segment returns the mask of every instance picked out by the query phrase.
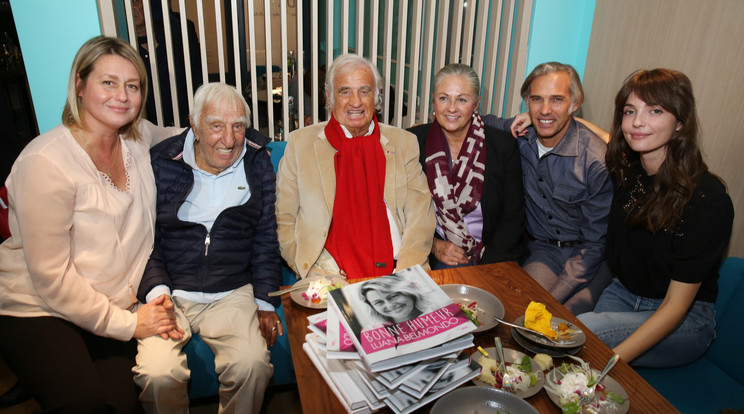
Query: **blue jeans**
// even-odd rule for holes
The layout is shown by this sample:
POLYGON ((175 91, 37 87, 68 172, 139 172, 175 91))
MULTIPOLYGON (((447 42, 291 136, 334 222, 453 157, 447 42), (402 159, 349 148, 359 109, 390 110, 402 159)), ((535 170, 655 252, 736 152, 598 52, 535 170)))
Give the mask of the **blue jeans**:
MULTIPOLYGON (((626 289, 618 279, 614 279, 601 296, 593 312, 581 314, 577 317, 611 349, 618 345, 628 337, 654 313, 662 303, 663 299, 653 299, 635 295, 626 289)), ((702 356, 715 336, 715 305, 709 302, 695 301, 678 327, 663 340, 633 361, 630 365, 642 367, 664 368, 685 365, 702 356)))

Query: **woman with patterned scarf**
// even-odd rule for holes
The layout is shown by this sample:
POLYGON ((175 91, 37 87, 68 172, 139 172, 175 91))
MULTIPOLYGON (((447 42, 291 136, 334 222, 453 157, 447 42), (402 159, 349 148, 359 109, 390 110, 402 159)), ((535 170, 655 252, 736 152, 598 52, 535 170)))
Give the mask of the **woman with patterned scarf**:
POLYGON ((527 252, 521 242, 523 233, 524 209, 520 155, 516 141, 508 134, 484 125, 477 109, 480 102, 480 84, 477 74, 470 66, 459 64, 450 64, 439 70, 434 79, 433 105, 435 118, 432 123, 408 129, 419 138, 420 158, 436 208, 437 225, 430 261, 433 269, 515 260, 527 252))

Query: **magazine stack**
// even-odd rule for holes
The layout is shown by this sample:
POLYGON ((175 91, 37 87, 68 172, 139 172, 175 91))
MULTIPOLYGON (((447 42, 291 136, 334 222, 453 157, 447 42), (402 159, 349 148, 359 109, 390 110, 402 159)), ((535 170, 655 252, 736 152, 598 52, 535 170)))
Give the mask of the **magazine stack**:
POLYGON ((473 346, 472 332, 476 327, 419 265, 387 276, 349 285, 328 293, 328 311, 308 317, 310 331, 303 348, 348 413, 374 412, 386 406, 396 413, 409 413, 433 401, 453 389, 479 375, 481 367, 460 351, 473 346))

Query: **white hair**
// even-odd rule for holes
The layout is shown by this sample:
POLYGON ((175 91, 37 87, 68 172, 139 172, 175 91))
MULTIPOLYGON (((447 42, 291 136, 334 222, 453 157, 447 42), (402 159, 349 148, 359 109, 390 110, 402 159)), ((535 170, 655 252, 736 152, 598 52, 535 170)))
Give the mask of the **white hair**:
POLYGON ((225 83, 217 82, 205 84, 198 88, 194 96, 194 105, 190 116, 191 120, 195 127, 201 128, 201 114, 204 108, 208 104, 217 105, 224 101, 232 103, 236 108, 242 106, 245 112, 246 127, 250 127, 251 123, 250 119, 251 115, 250 109, 244 98, 236 88, 225 83))
POLYGON ((372 62, 356 54, 343 54, 334 60, 329 69, 326 75, 325 90, 328 97, 326 105, 331 112, 335 103, 334 85, 335 77, 341 75, 349 73, 361 67, 367 68, 373 75, 375 82, 375 109, 378 113, 382 108, 382 95, 383 81, 378 69, 372 62))

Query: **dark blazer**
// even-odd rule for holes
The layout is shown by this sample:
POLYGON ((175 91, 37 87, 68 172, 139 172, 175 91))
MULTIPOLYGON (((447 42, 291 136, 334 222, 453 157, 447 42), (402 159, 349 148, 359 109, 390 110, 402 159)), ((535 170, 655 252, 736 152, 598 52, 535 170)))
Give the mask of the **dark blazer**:
POLYGON ((183 147, 188 130, 162 142, 151 149, 151 158, 157 189, 157 217, 154 248, 139 287, 138 297, 143 303, 148 292, 157 285, 165 284, 172 290, 177 289, 200 292, 215 293, 239 288, 249 283, 253 285, 254 297, 279 307, 280 300, 268 297, 268 293, 279 288, 281 281, 281 265, 274 210, 275 198, 275 174, 265 146, 270 140, 252 128, 246 131, 246 152, 244 156, 244 169, 251 193, 249 200, 242 205, 227 208, 221 212, 215 220, 210 232, 201 224, 182 221, 177 216, 178 210, 193 187, 194 179, 192 168, 183 161, 183 147), (209 235, 209 244, 205 243, 209 235))
MULTIPOLYGON (((524 231, 524 202, 520 153, 516 140, 506 132, 485 126, 486 150, 486 163, 484 185, 481 201, 481 207, 483 214, 483 239, 485 250, 480 263, 482 264, 514 260, 518 260, 528 253, 526 246, 522 243, 524 231)), ((425 161, 426 157, 425 150, 426 137, 432 124, 426 124, 410 128, 409 131, 417 136, 420 149, 420 162, 425 174, 426 170, 425 161)), ((433 269, 436 258, 431 254, 430 259, 433 269)))

